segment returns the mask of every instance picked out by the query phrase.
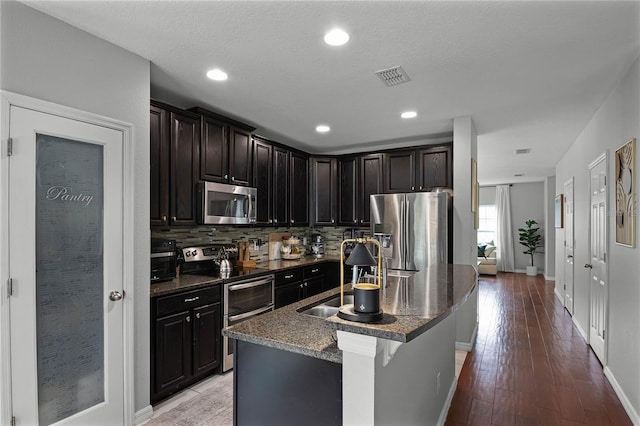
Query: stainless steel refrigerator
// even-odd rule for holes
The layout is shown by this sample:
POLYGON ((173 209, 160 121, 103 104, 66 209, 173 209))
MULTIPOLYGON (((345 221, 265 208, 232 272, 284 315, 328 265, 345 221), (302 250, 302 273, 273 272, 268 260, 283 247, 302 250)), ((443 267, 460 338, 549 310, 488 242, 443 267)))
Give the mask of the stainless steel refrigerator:
POLYGON ((371 234, 381 242, 388 269, 415 271, 423 270, 427 265, 448 263, 448 208, 451 198, 448 192, 425 192, 423 193, 408 193, 371 195, 370 219, 371 223, 371 234))

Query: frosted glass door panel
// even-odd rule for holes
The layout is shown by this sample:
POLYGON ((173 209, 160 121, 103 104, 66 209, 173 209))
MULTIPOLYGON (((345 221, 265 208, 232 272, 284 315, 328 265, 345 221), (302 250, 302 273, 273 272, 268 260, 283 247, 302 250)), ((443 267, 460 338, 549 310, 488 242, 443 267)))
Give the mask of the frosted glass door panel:
POLYGON ((104 185, 103 168, 104 154, 102 145, 37 134, 36 142, 36 301, 38 408, 40 426, 52 424, 105 401, 104 307, 104 264, 103 219, 104 185))

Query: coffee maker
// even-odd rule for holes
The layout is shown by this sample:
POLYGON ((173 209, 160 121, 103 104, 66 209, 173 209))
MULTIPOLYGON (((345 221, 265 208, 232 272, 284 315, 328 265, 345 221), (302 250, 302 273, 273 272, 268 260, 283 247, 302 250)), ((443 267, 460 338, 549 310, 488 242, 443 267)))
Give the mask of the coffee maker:
POLYGON ((323 239, 322 235, 314 235, 313 238, 312 236, 313 240, 311 247, 312 252, 315 257, 323 257, 325 253, 325 251, 323 239))

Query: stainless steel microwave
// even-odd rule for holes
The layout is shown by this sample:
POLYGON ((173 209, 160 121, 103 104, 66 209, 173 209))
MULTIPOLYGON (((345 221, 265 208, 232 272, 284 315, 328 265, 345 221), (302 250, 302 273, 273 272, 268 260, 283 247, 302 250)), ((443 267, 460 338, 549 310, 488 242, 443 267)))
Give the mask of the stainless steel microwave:
POLYGON ((198 187, 198 198, 199 202, 198 213, 198 220, 200 224, 253 224, 256 220, 256 188, 208 182, 199 182, 198 187))

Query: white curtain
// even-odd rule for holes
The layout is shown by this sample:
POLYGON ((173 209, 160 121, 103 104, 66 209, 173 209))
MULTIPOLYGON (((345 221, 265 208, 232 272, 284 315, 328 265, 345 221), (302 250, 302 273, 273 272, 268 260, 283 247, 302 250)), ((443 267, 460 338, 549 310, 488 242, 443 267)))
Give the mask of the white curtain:
POLYGON ((496 188, 496 204, 497 226, 496 239, 497 255, 496 262, 498 271, 511 272, 515 272, 515 261, 513 232, 511 214, 510 191, 509 185, 498 185, 496 188))

